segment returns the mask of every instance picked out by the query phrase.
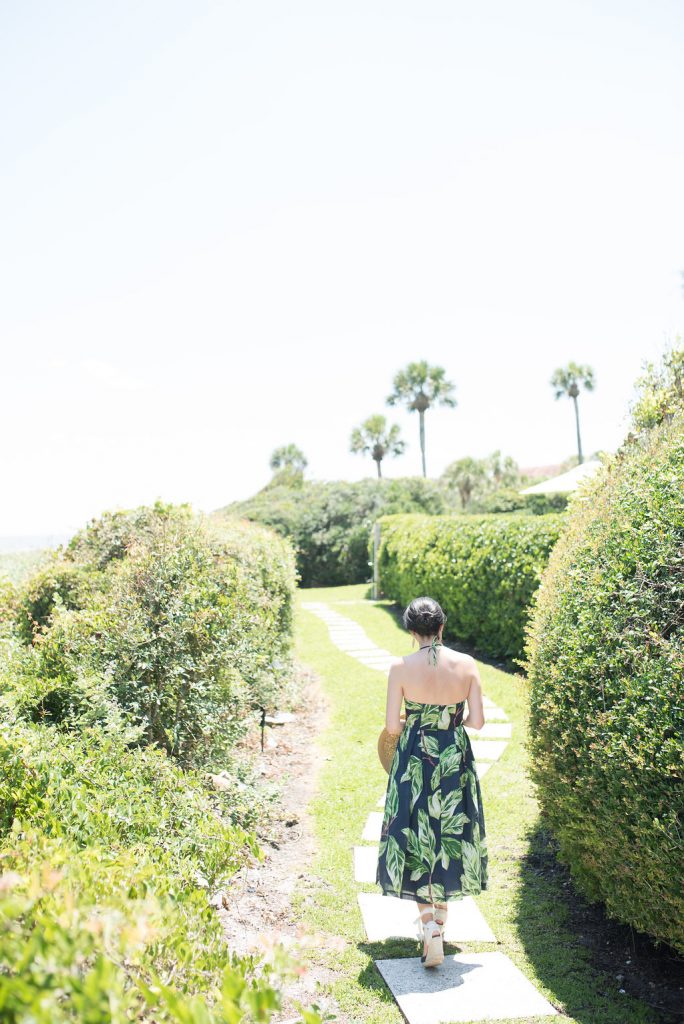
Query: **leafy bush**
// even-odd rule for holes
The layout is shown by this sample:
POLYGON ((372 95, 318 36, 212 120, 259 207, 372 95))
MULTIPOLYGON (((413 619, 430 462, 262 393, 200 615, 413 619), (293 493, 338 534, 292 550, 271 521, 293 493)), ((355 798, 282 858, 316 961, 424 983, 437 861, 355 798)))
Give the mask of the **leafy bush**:
POLYGON ((374 522, 380 515, 404 512, 444 513, 447 509, 446 499, 439 484, 417 477, 388 480, 365 479, 357 482, 305 482, 296 487, 269 486, 247 501, 234 503, 216 513, 217 518, 240 517, 265 524, 291 539, 296 549, 297 567, 302 586, 331 586, 369 581, 371 574, 368 555, 368 537, 374 522))
POLYGON ((543 810, 559 841, 560 855, 589 899, 602 900, 611 915, 684 951, 684 901, 681 889, 684 731, 684 411, 627 443, 601 472, 584 486, 572 506, 568 527, 553 552, 537 596, 528 635, 527 658, 531 696, 531 737, 532 769, 543 810))
POLYGON ((140 543, 157 531, 160 523, 184 521, 189 523, 194 517, 189 504, 175 505, 157 501, 153 506, 142 506, 129 510, 107 511, 97 518, 92 519, 86 527, 74 535, 66 546, 65 555, 69 560, 87 564, 96 569, 102 569, 111 561, 124 558, 132 545, 140 543))
POLYGON ((113 516, 91 525, 81 540, 26 583, 20 594, 17 633, 24 641, 33 640, 33 650, 23 657, 13 653, 12 686, 15 701, 32 720, 79 727, 84 723, 110 725, 118 714, 124 727, 141 726, 140 741, 158 744, 186 765, 211 764, 226 756, 262 707, 272 711, 291 675, 292 605, 295 583, 294 556, 287 542, 265 529, 244 523, 213 524, 190 517, 186 508, 161 507, 116 519, 116 530, 109 529, 113 516), (143 525, 139 537, 131 526, 123 544, 123 522, 143 525))
POLYGON ((0 913, 4 926, 0 932, 0 1012, 7 1024, 107 1021, 118 1024, 130 1021, 229 1024, 245 1021, 268 1021, 282 999, 276 983, 292 966, 287 957, 274 965, 231 954, 223 937, 220 922, 208 899, 215 887, 226 882, 243 858, 245 846, 255 849, 249 835, 222 822, 198 779, 178 768, 160 750, 129 750, 120 740, 91 730, 79 738, 59 734, 54 727, 25 726, 15 722, 0 729, 0 817, 6 840, 1 844, 0 913))
POLYGON ((214 809, 219 805, 218 793, 213 804, 199 775, 181 769, 160 750, 151 748, 130 749, 122 739, 97 728, 85 730, 79 737, 64 733, 51 726, 32 726, 8 717, 0 730, 0 821, 4 823, 4 832, 17 822, 70 841, 82 848, 99 842, 111 849, 132 848, 145 843, 164 867, 189 881, 200 871, 211 886, 225 881, 243 861, 245 844, 256 854, 257 850, 249 834, 239 827, 225 824, 214 809))
POLYGON ((564 512, 568 505, 569 495, 564 493, 548 494, 522 494, 513 490, 498 490, 472 502, 469 510, 475 514, 517 512, 523 514, 544 515, 555 512, 564 512))
POLYGON ((647 430, 664 422, 670 422, 678 410, 684 407, 684 349, 680 341, 664 353, 659 363, 647 361, 643 368, 644 372, 636 383, 636 395, 631 407, 632 423, 637 432, 647 430))
MULTIPOLYGON (((0 1017, 9 1024, 80 1024, 87 1021, 211 1024, 265 1023, 281 1005, 281 985, 297 968, 281 947, 271 959, 231 955, 211 901, 251 853, 262 856, 246 824, 253 824, 264 802, 249 765, 232 759, 231 742, 243 731, 255 705, 269 706, 290 684, 294 556, 289 544, 268 530, 245 523, 210 524, 181 507, 158 506, 102 516, 20 587, 0 586, 0 1017), (210 792, 200 775, 179 765, 201 764, 218 756, 229 757, 228 789, 210 792)), ((321 1022, 316 1009, 302 1010, 309 1024, 321 1022)))
POLYGON ((563 519, 560 515, 524 516, 498 514, 486 516, 457 515, 453 516, 400 515, 383 517, 380 521, 381 537, 379 559, 380 586, 385 595, 405 605, 417 596, 428 594, 441 604, 447 616, 446 635, 495 657, 514 659, 522 653, 529 605, 550 552, 558 537, 563 519))
POLYGON ((57 554, 53 554, 49 561, 29 577, 21 588, 16 617, 17 630, 22 639, 29 643, 33 642, 36 635, 48 628, 55 606, 60 605, 66 608, 81 608, 88 604, 91 590, 96 584, 97 576, 87 566, 75 564, 66 561, 57 554))

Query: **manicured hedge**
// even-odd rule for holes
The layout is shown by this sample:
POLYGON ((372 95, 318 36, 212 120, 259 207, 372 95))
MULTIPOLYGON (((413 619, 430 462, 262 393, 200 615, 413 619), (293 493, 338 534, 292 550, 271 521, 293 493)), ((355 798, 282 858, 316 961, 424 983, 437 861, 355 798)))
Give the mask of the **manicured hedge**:
POLYGON ((603 902, 611 915, 684 951, 684 891, 682 887, 684 790, 684 413, 671 422, 630 440, 573 502, 568 528, 554 550, 537 596, 528 639, 528 664, 531 700, 530 743, 533 776, 546 818, 559 841, 560 855, 587 896, 603 902))
POLYGON ((555 514, 541 516, 493 514, 446 516, 404 515, 385 516, 380 519, 381 539, 379 558, 380 587, 385 595, 405 605, 417 596, 428 595, 440 602, 447 616, 446 635, 491 656, 512 660, 522 654, 524 641, 524 629, 531 599, 563 523, 563 516, 555 514))
POLYGON ((292 541, 296 551, 297 569, 302 586, 332 586, 370 581, 371 572, 368 554, 368 536, 374 522, 381 515, 407 512, 444 513, 448 508, 445 496, 438 483, 418 477, 390 479, 366 479, 355 482, 301 482, 299 487, 276 485, 266 487, 251 499, 233 503, 215 514, 217 518, 243 518, 269 526, 292 541))
POLYGON ((541 515, 557 512, 562 512, 566 510, 570 496, 566 493, 532 494, 523 494, 511 489, 500 489, 473 501, 469 507, 469 512, 472 514, 516 512, 520 514, 541 515))

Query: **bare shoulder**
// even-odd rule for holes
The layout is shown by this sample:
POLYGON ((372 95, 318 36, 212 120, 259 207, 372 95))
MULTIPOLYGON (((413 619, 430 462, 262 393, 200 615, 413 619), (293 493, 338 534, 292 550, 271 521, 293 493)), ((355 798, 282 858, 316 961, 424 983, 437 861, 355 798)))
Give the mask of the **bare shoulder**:
POLYGON ((389 673, 393 675, 398 675, 403 667, 404 665, 404 659, 400 657, 393 656, 390 661, 389 666, 389 673))
POLYGON ((473 672, 477 667, 477 662, 471 655, 449 648, 449 651, 454 665, 462 668, 468 672, 473 672))

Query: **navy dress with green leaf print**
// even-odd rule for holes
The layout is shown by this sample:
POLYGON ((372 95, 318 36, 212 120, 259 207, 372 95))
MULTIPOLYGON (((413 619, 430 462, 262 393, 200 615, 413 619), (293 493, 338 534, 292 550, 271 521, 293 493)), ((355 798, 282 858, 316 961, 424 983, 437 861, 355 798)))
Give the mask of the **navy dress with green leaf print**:
POLYGON ((398 741, 388 779, 376 877, 384 894, 425 903, 440 903, 479 893, 487 888, 487 853, 484 816, 479 781, 469 738, 462 723, 466 701, 445 705, 423 703, 405 699, 406 722, 398 741))

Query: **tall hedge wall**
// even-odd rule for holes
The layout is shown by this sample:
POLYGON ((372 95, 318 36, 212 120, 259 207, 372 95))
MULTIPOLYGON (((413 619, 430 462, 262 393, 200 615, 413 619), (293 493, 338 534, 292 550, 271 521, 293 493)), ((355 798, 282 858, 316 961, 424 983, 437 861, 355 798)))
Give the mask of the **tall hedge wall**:
POLYGON ((591 899, 601 900, 613 916, 684 951, 684 892, 682 888, 684 785, 684 415, 625 446, 573 504, 569 526, 553 552, 536 599, 528 640, 528 668, 531 692, 530 750, 542 807, 576 882, 591 899))
POLYGON ((531 599, 563 523, 563 516, 555 513, 543 516, 492 514, 475 516, 465 515, 452 516, 402 515, 385 516, 380 519, 381 539, 379 557, 380 586, 385 595, 405 605, 417 596, 428 594, 440 602, 447 616, 447 635, 495 657, 511 660, 523 654, 524 629, 531 599))

